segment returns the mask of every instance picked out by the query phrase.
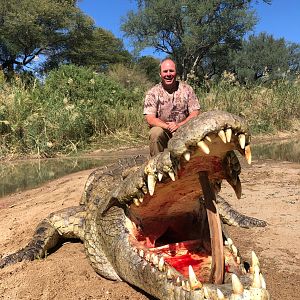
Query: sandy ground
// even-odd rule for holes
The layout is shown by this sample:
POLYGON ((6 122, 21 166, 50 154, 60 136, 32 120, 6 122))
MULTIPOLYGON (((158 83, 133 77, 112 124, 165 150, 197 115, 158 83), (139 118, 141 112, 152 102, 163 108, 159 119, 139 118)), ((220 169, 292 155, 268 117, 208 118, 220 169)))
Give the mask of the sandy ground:
MULTIPOLYGON (((262 270, 267 282, 267 287, 271 294, 273 299, 279 300, 300 299, 300 221, 299 217, 300 207, 300 164, 284 162, 264 161, 254 161, 251 167, 245 166, 242 173, 243 195, 241 200, 236 200, 233 192, 226 184, 221 193, 236 209, 248 215, 262 219, 268 222, 268 227, 251 229, 228 228, 234 242, 240 250, 243 257, 249 259, 253 249, 260 259, 262 270)), ((85 256, 82 243, 66 243, 45 259, 28 262, 23 262, 6 268, 0 271, 0 299, 130 299, 134 300, 151 299, 146 295, 125 283, 117 283, 106 280, 97 275, 89 264, 88 260, 85 256)), ((35 189, 14 194, 0 199, 0 255, 8 254, 24 246, 29 240, 38 222, 52 212, 78 203, 86 180, 91 170, 73 174, 51 182, 35 189)))

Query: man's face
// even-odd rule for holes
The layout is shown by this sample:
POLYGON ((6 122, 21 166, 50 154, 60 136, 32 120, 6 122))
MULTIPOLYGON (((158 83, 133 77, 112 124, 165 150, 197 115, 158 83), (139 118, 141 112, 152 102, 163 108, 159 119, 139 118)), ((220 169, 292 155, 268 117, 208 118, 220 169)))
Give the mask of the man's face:
POLYGON ((175 63, 171 60, 165 60, 161 65, 160 76, 163 84, 166 88, 174 86, 174 85, 176 81, 176 67, 175 63))

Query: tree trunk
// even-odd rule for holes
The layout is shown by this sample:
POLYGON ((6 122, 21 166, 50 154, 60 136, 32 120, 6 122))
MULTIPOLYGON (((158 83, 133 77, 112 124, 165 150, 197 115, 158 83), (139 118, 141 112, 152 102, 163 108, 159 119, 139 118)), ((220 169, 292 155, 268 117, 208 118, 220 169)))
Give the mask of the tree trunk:
POLYGON ((12 60, 8 60, 4 62, 1 67, 3 71, 5 78, 6 81, 11 81, 14 77, 15 74, 14 69, 14 62, 16 61, 12 60))

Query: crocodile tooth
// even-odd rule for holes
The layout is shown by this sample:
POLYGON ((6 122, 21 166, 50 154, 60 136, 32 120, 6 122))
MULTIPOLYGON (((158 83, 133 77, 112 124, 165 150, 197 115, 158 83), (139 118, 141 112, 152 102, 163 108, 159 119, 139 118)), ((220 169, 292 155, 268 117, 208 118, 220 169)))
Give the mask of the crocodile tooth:
POLYGON ((155 189, 156 179, 154 175, 152 174, 150 174, 146 177, 148 177, 147 181, 149 193, 152 196, 154 193, 155 189))
POLYGON ((210 296, 208 290, 206 286, 203 287, 203 292, 206 299, 210 299, 210 296))
POLYGON ((158 256, 154 255, 152 258, 152 261, 155 266, 157 266, 159 261, 158 260, 158 256))
POLYGON ((252 259, 251 262, 252 260, 251 268, 252 266, 252 271, 254 271, 256 265, 257 266, 259 267, 260 265, 258 258, 254 251, 252 251, 251 254, 252 259))
POLYGON ((239 143, 242 149, 246 148, 245 147, 245 135, 243 134, 242 134, 238 135, 238 137, 239 143))
POLYGON ((163 174, 159 172, 158 172, 157 176, 159 181, 161 181, 163 177, 163 174))
POLYGON ((151 255, 150 257, 150 253, 147 253, 145 257, 146 260, 149 261, 150 261, 151 255))
POLYGON ((245 146, 245 157, 249 165, 251 164, 252 160, 251 150, 250 145, 246 145, 248 146, 245 146))
POLYGON ((177 285, 181 285, 181 280, 178 276, 176 280, 177 285))
POLYGON ((191 265, 189 265, 189 270, 188 268, 189 274, 189 283, 191 288, 193 289, 202 288, 202 284, 201 283, 197 278, 191 265))
POLYGON ((244 288, 237 275, 233 274, 232 275, 232 280, 233 294, 239 295, 243 295, 242 294, 244 290, 244 288))
POLYGON ((231 247, 232 243, 233 245, 233 240, 232 242, 231 238, 227 238, 227 242, 229 247, 231 247))
POLYGON ((183 154, 186 161, 189 161, 191 156, 191 155, 189 151, 187 151, 183 154))
POLYGON ((175 182, 175 176, 174 172, 170 171, 168 173, 169 175, 173 182, 174 180, 175 182))
POLYGON ((261 285, 260 274, 259 276, 260 272, 260 271, 258 266, 255 266, 254 269, 253 281, 252 286, 254 288, 259 288, 263 287, 261 285))
POLYGON ((144 256, 144 250, 142 248, 139 252, 139 256, 143 258, 144 256))
POLYGON ((141 203, 143 203, 143 198, 138 198, 138 201, 141 203))
POLYGON ((184 290, 189 291, 191 290, 190 287, 189 283, 186 281, 182 280, 181 285, 181 286, 184 290))
POLYGON ((212 142, 211 138, 209 136, 205 136, 205 139, 210 142, 212 142))
POLYGON ((238 253, 238 251, 235 245, 233 243, 231 247, 231 248, 234 256, 237 257, 238 253))
POLYGON ((197 144, 200 149, 206 154, 209 154, 210 152, 210 150, 208 146, 205 142, 201 140, 201 142, 200 140, 197 144))
POLYGON ((226 143, 227 143, 226 136, 225 137, 225 132, 222 130, 221 129, 218 133, 218 135, 223 142, 226 143))
POLYGON ((145 194, 149 193, 148 192, 148 190, 146 186, 144 184, 141 188, 142 192, 145 194))
POLYGON ((264 289, 266 289, 266 282, 262 274, 260 272, 260 274, 261 287, 264 289))
POLYGON ((164 269, 164 259, 165 258, 161 257, 158 263, 158 269, 161 271, 165 270, 164 269))
POLYGON ((139 206, 140 204, 139 200, 137 198, 133 198, 133 201, 136 206, 139 206))
POLYGON ((217 287, 217 295, 219 300, 221 300, 225 299, 224 295, 221 290, 220 291, 217 287))
POLYGON ((168 279, 172 279, 172 274, 169 268, 167 271, 167 277, 168 279))
POLYGON ((151 253, 150 257, 150 261, 153 263, 154 258, 156 255, 157 254, 151 253))
POLYGON ((225 134, 227 142, 229 143, 231 140, 232 133, 232 129, 230 128, 229 128, 225 130, 225 134))
POLYGON ((237 264, 241 265, 240 264, 241 262, 241 259, 238 255, 236 259, 237 264))

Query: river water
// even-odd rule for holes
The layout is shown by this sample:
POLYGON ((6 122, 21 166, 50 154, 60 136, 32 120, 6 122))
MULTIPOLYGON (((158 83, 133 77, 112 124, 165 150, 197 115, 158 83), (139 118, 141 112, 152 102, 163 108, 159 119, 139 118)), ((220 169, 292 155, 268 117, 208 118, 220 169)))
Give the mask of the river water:
MULTIPOLYGON (((34 160, 14 162, 5 162, 0 165, 0 197, 16 192, 36 187, 48 181, 56 179, 65 175, 102 166, 113 162, 123 156, 114 154, 109 155, 105 154, 87 158, 79 157, 56 159, 34 160)), ((253 160, 262 160, 269 159, 281 161, 287 161, 300 163, 300 140, 295 140, 294 141, 266 144, 252 145, 252 152, 253 160)), ((143 155, 148 152, 143 149, 143 155)), ((128 150, 127 155, 132 154, 128 150)))

